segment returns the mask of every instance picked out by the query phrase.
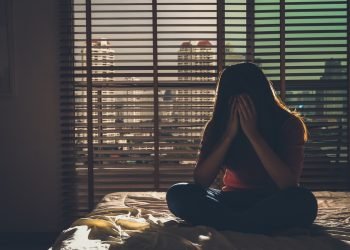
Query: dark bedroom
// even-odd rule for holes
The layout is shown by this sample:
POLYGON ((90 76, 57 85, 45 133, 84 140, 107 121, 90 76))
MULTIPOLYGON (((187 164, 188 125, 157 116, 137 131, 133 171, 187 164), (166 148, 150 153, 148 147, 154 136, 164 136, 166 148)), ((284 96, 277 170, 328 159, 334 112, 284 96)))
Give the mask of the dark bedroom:
POLYGON ((350 0, 33 0, 29 1, 0 0, 0 189, 2 200, 0 207, 0 249, 4 250, 141 249, 176 250, 350 250, 350 168, 349 164, 350 50, 350 0))

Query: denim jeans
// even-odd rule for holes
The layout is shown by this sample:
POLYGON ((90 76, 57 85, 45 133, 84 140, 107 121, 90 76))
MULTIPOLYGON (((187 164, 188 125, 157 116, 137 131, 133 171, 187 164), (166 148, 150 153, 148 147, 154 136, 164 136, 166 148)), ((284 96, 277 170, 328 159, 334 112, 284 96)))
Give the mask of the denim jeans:
POLYGON ((305 188, 301 187, 293 187, 280 190, 246 189, 239 189, 231 191, 223 191, 212 188, 204 188, 199 185, 192 183, 177 183, 169 188, 166 195, 166 198, 169 209, 174 215, 194 225, 203 225, 210 226, 219 230, 230 230, 251 233, 268 233, 291 227, 307 227, 311 226, 317 215, 318 208, 316 199, 312 192, 305 188))

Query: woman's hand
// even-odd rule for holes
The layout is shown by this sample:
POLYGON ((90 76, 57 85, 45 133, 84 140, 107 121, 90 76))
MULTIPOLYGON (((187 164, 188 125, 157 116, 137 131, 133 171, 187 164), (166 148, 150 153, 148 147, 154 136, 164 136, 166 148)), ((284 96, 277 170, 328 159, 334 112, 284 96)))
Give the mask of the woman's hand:
POLYGON ((231 97, 230 101, 229 102, 230 109, 230 114, 226 130, 224 134, 225 137, 228 137, 232 139, 235 137, 238 131, 239 127, 238 105, 237 101, 237 97, 231 97))
POLYGON ((257 124, 257 117, 255 108, 254 104, 252 100, 247 94, 238 96, 237 100, 238 106, 238 111, 240 124, 243 131, 248 138, 251 139, 256 135, 257 131, 256 122, 257 124))

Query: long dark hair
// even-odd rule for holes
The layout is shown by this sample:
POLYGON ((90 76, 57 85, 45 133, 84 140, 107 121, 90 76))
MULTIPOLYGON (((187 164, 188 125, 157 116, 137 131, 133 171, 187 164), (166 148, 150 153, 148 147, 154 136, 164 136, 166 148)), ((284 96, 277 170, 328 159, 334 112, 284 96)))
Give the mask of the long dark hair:
MULTIPOLYGON (((291 111, 276 94, 271 81, 269 81, 261 69, 254 63, 244 62, 246 63, 240 63, 226 67, 221 73, 217 84, 214 108, 212 117, 206 125, 205 130, 210 127, 207 132, 207 137, 209 141, 209 145, 214 146, 221 139, 228 124, 230 110, 229 101, 232 96, 236 96, 240 94, 245 93, 249 95, 254 103, 257 115, 257 128, 270 146, 276 151, 278 151, 279 145, 279 139, 276 134, 283 122, 291 116, 294 116, 302 122, 304 129, 304 141, 307 141, 307 129, 300 114, 295 111, 291 111)), ((229 164, 238 159, 244 157, 244 153, 253 149, 242 130, 240 129, 227 152, 224 162, 229 164)))

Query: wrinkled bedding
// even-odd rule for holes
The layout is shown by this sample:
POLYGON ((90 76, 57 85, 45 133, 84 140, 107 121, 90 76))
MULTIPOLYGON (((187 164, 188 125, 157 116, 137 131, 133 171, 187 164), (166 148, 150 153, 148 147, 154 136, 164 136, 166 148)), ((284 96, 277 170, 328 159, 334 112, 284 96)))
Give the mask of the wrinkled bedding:
POLYGON ((213 228, 204 226, 190 226, 170 213, 165 202, 165 192, 119 192, 106 195, 91 213, 77 220, 67 229, 62 232, 50 249, 54 250, 59 249, 154 249, 179 250, 185 249, 256 250, 290 250, 333 250, 350 249, 350 192, 337 192, 324 191, 320 192, 313 192, 317 198, 319 209, 317 219, 310 229, 294 228, 268 235, 244 233, 229 231, 218 231, 213 228))

